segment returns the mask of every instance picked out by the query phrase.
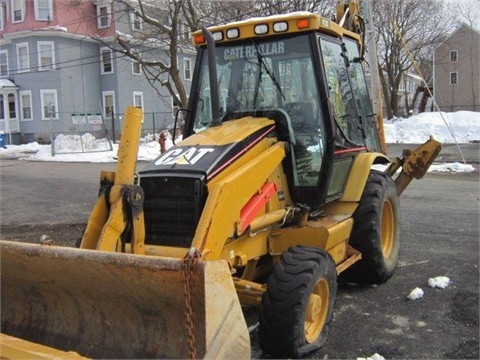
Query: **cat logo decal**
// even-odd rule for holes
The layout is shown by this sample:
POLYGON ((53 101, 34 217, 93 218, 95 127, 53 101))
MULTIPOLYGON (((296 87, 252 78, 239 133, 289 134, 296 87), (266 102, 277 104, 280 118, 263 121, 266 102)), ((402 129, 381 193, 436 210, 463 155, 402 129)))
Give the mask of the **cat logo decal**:
POLYGON ((159 158, 155 163, 155 165, 194 165, 202 158, 207 154, 213 152, 215 148, 198 148, 192 147, 187 149, 181 148, 176 148, 168 151, 159 158))

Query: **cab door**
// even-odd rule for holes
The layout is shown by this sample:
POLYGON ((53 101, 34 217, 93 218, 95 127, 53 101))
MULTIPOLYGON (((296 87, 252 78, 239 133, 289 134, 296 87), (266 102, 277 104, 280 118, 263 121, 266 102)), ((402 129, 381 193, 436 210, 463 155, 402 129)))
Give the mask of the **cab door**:
MULTIPOLYGON (((334 138, 333 161, 325 198, 326 202, 339 198, 343 193, 350 169, 356 154, 367 150, 366 139, 358 96, 359 92, 355 86, 359 82, 351 80, 352 71, 346 46, 340 39, 319 36, 320 47, 325 83, 327 87, 327 97, 328 107, 334 128, 333 130, 334 138)), ((365 98, 368 100, 368 93, 365 98)))

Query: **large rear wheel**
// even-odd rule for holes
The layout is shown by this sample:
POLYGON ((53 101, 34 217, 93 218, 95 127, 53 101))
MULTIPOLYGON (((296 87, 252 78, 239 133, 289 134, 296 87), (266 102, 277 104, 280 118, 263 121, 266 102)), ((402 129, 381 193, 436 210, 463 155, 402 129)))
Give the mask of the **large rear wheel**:
POLYGON ((352 282, 375 284, 383 283, 392 276, 397 266, 400 243, 399 238, 399 200, 394 182, 391 177, 382 172, 372 170, 370 174, 358 207, 353 215, 354 223, 349 244, 362 253, 362 259, 342 273, 342 278, 352 282))
POLYGON ((260 345, 263 351, 275 357, 287 357, 300 358, 320 348, 325 342, 328 331, 328 326, 332 319, 334 302, 337 286, 335 265, 330 255, 326 252, 317 248, 296 246, 289 249, 282 256, 268 280, 268 288, 262 299, 262 309, 260 313, 260 324, 259 331, 260 345))

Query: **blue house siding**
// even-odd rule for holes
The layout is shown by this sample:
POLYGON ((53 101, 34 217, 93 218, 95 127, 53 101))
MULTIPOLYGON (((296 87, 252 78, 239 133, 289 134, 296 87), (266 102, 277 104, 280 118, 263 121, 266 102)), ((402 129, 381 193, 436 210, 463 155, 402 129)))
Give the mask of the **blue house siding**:
MULTIPOLYGON (((72 114, 85 113, 100 113, 105 115, 104 94, 114 94, 114 118, 105 117, 106 126, 111 136, 114 129, 114 138, 118 140, 125 108, 134 105, 134 92, 143 93, 144 125, 144 133, 160 130, 173 125, 172 106, 172 99, 166 88, 157 85, 158 92, 150 85, 143 72, 139 75, 132 74, 132 60, 115 52, 112 59, 113 73, 102 75, 101 48, 105 46, 94 41, 89 35, 99 34, 104 41, 112 40, 115 33, 130 34, 136 32, 132 28, 129 16, 124 13, 120 2, 104 2, 111 5, 112 15, 108 28, 98 28, 98 22, 93 20, 97 14, 94 2, 85 4, 79 27, 72 26, 71 19, 76 18, 78 9, 74 7, 61 8, 65 16, 49 28, 43 22, 39 23, 32 18, 20 24, 7 23, 4 33, 0 33, 0 50, 8 50, 8 79, 15 83, 19 90, 8 88, 7 97, 13 90, 16 94, 16 118, 18 119, 20 132, 12 133, 13 144, 22 141, 49 140, 51 133, 80 133, 88 129, 72 122, 72 114), (38 45, 39 41, 53 43, 55 69, 39 70, 38 45), (51 120, 42 115, 42 90, 54 91, 56 95, 56 105, 57 117, 51 120), (28 69, 18 69, 17 44, 28 44, 28 69), (21 97, 30 94, 31 102, 31 119, 22 119, 21 97)), ((155 48, 158 44, 149 43, 144 50, 149 59, 167 59, 168 55, 164 49, 155 48)), ((192 56, 192 72, 194 63, 194 54, 182 55, 178 59, 182 79, 184 74, 183 63, 183 56, 192 56)), ((28 12, 33 8, 33 2, 27 2, 28 12)), ((186 79, 185 84, 188 93, 190 81, 186 79)), ((54 6, 62 2, 56 1, 54 6)))
MULTIPOLYGON (((23 120, 20 116, 20 124, 23 140, 27 142, 42 139, 49 139, 50 132, 57 133, 70 132, 74 129, 71 119, 71 113, 101 113, 101 98, 98 55, 98 45, 92 41, 67 38, 62 36, 32 36, 28 38, 18 38, 8 45, 9 54, 11 62, 9 78, 19 87, 19 91, 31 91, 32 109, 32 120, 23 120), (57 94, 58 118, 50 121, 43 119, 41 101, 41 90, 55 90, 57 94), (54 46, 55 69, 40 71, 39 67, 37 45, 41 41, 53 42, 54 46), (20 43, 28 43, 30 71, 20 72, 17 66, 16 46, 20 43)), ((21 105, 19 100, 19 112, 21 105)))

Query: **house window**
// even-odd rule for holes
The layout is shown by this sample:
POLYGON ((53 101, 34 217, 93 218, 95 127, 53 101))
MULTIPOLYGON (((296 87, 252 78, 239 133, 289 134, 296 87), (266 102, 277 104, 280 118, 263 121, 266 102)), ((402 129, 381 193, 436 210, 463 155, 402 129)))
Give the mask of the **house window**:
POLYGON ((112 91, 104 91, 103 93, 102 91, 103 105, 103 109, 105 118, 110 119, 114 116, 115 112, 115 93, 112 91))
POLYGON ((16 98, 14 94, 9 94, 8 97, 8 104, 9 118, 12 119, 16 119, 16 98))
POLYGON ((53 9, 52 0, 34 0, 35 12, 35 20, 40 21, 52 21, 53 19, 53 9))
POLYGON ((143 99, 143 92, 134 91, 133 94, 133 104, 134 106, 142 109, 144 108, 143 99))
POLYGON ((458 51, 454 50, 452 51, 450 51, 450 61, 453 62, 457 62, 458 60, 458 51))
POLYGON ((138 14, 133 11, 129 14, 131 14, 130 18, 131 20, 131 25, 133 30, 142 30, 143 28, 143 22, 142 18, 138 14))
POLYGON ((191 59, 187 58, 184 58, 184 79, 187 80, 191 80, 191 59))
POLYGON ((97 27, 100 28, 106 28, 110 26, 110 18, 111 14, 110 7, 107 3, 106 5, 98 5, 97 8, 97 27))
POLYGON ((4 95, 2 94, 0 94, 0 120, 4 120, 5 119, 4 102, 4 95))
POLYGON ((19 91, 20 98, 21 116, 21 120, 25 121, 34 119, 32 117, 32 100, 31 91, 29 90, 19 91))
POLYGON ((42 120, 58 119, 58 107, 57 94, 57 90, 53 89, 52 90, 42 89, 40 92, 41 98, 42 116, 42 120))
POLYGON ((113 73, 112 51, 112 50, 108 48, 102 48, 100 49, 101 59, 101 74, 109 74, 113 73))
POLYGON ((25 72, 30 70, 29 57, 29 50, 28 43, 21 43, 16 45, 17 53, 17 71, 20 72, 25 72))
POLYGON ((458 84, 458 72, 451 72, 450 75, 450 84, 453 85, 458 84))
POLYGON ((135 75, 141 75, 141 64, 137 61, 134 59, 131 60, 132 64, 132 74, 135 75))
POLYGON ((14 23, 18 22, 22 22, 24 21, 25 13, 25 0, 12 0, 11 4, 12 12, 12 22, 14 23))
POLYGON ((9 75, 8 62, 8 54, 7 50, 2 50, 4 51, 0 51, 0 77, 8 76, 9 75))
POLYGON ((38 59, 39 69, 40 71, 49 70, 54 70, 55 68, 54 44, 55 42, 47 41, 39 41, 37 44, 38 59))

